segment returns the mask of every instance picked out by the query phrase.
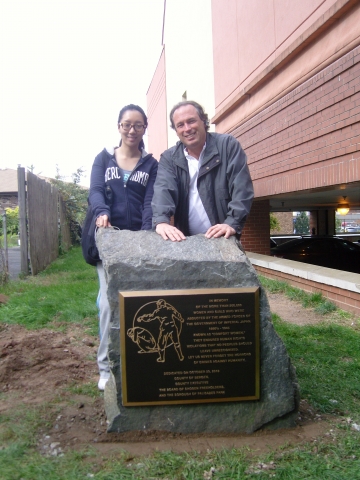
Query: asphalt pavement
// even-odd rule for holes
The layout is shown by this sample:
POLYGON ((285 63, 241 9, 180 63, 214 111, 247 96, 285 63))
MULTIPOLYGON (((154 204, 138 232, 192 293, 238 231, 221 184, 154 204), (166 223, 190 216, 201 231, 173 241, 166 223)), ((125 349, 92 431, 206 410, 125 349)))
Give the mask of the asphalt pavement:
POLYGON ((17 279, 21 271, 21 258, 20 247, 11 247, 13 248, 8 248, 8 264, 9 274, 11 279, 17 279))

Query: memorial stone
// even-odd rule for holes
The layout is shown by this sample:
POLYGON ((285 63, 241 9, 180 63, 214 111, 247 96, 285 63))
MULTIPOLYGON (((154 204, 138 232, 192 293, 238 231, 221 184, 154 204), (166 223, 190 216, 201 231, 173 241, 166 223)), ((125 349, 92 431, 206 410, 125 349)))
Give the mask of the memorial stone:
MULTIPOLYGON (((108 297, 111 309, 111 324, 109 338, 109 357, 111 376, 106 386, 104 397, 109 432, 123 432, 131 430, 153 430, 185 433, 251 433, 261 428, 284 428, 294 426, 299 405, 299 392, 295 371, 282 341, 273 328, 267 297, 249 260, 234 238, 207 239, 204 235, 195 235, 181 242, 165 241, 154 232, 144 231, 135 232, 101 229, 97 235, 97 244, 104 267, 108 285, 108 297), (166 364, 170 376, 179 370, 179 364, 184 365, 176 379, 184 385, 188 385, 191 356, 183 354, 179 334, 187 335, 185 344, 194 339, 192 326, 188 326, 202 311, 193 303, 193 296, 201 292, 202 308, 210 308, 208 302, 225 298, 228 303, 224 313, 235 312, 236 300, 225 293, 240 291, 254 295, 255 303, 251 298, 244 301, 248 305, 259 306, 259 383, 254 376, 254 388, 248 392, 240 386, 246 373, 240 369, 238 375, 235 364, 219 370, 220 374, 216 377, 216 361, 212 360, 204 366, 203 384, 215 390, 209 401, 204 399, 197 387, 194 404, 178 393, 180 404, 174 404, 172 394, 166 394, 160 403, 147 388, 142 400, 141 382, 131 381, 145 375, 144 388, 158 382, 159 370, 166 364), (163 327, 171 337, 171 348, 167 348, 166 339, 161 352, 159 334, 149 335, 149 325, 153 328, 164 320, 160 310, 169 304, 174 311, 173 323, 163 327), (130 316, 138 321, 122 332, 122 349, 126 347, 126 366, 121 362, 120 341, 120 302, 124 313, 128 300, 137 313, 130 316), (175 307, 182 302, 183 293, 183 303, 190 303, 195 316, 183 318, 175 307), (135 401, 131 400, 132 392, 121 391, 126 379, 133 388, 135 401), (233 377, 229 383, 219 381, 222 374, 233 377), (227 394, 233 381, 233 398, 227 394), (137 348, 131 356, 130 352, 133 344, 137 348), (146 371, 144 367, 143 358, 147 360, 146 371), (175 360, 171 370, 171 358, 175 360)), ((224 339, 233 341, 235 337, 239 339, 250 340, 245 336, 255 335, 237 327, 224 339)), ((208 344, 210 354, 214 359, 214 343, 208 344)), ((202 342, 200 329, 196 329, 197 341, 202 342)), ((256 372, 255 352, 247 354, 254 357, 253 371, 256 372)), ((159 383, 154 390, 169 390, 159 383)), ((221 341, 221 335, 213 335, 216 343, 221 341)), ((203 333, 207 335, 212 332, 205 325, 203 333)), ((220 317, 216 315, 214 325, 218 325, 220 317)), ((246 306, 245 310, 250 312, 252 307, 246 306)), ((248 353, 237 349, 243 356, 248 353)), ((198 364, 194 373, 199 373, 198 364)), ((250 378, 257 373, 249 373, 250 378)))

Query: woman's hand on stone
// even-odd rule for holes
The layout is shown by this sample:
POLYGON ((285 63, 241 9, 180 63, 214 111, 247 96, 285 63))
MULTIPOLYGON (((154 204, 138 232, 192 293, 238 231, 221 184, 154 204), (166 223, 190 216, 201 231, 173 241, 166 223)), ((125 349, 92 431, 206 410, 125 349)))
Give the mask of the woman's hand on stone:
POLYGON ((99 227, 111 227, 111 224, 107 215, 100 215, 96 220, 96 226, 99 227))

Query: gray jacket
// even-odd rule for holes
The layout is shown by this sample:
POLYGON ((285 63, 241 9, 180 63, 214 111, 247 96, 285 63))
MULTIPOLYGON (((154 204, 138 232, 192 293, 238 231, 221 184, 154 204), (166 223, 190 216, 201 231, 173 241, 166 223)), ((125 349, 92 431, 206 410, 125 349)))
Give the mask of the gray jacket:
MULTIPOLYGON (((251 207, 254 193, 245 153, 240 144, 232 135, 207 132, 206 147, 199 171, 197 185, 198 191, 206 212, 212 225, 226 223, 235 229, 236 233, 240 235, 251 207)), ((167 150, 161 155, 156 179, 154 187, 154 194, 152 202, 154 229, 158 223, 170 223, 170 219, 174 214, 174 224, 184 235, 189 236, 188 216, 189 206, 189 173, 187 160, 184 154, 184 145, 179 141, 175 146, 167 150)))

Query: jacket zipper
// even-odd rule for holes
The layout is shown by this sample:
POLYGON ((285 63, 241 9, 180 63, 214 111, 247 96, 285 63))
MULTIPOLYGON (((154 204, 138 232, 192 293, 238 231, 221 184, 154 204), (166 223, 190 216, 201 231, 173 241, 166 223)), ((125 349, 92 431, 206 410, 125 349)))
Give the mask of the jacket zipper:
POLYGON ((140 166, 144 163, 143 158, 141 158, 133 170, 124 184, 124 190, 126 201, 127 222, 127 224, 130 228, 132 226, 130 210, 129 205, 127 189, 127 183, 135 171, 137 171, 140 166))

